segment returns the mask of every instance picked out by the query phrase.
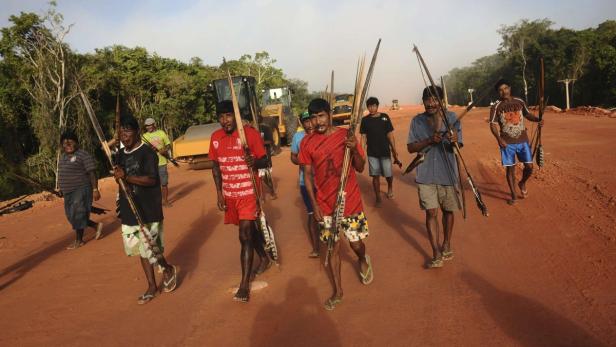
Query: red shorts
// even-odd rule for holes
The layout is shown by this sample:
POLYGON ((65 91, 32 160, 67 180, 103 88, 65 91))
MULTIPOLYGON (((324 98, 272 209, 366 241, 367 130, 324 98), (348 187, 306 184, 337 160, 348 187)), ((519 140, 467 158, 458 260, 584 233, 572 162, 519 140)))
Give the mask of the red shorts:
POLYGON ((238 199, 225 199, 226 207, 225 215, 224 220, 224 224, 233 224, 238 225, 240 220, 256 220, 257 214, 257 205, 255 195, 246 198, 238 199))

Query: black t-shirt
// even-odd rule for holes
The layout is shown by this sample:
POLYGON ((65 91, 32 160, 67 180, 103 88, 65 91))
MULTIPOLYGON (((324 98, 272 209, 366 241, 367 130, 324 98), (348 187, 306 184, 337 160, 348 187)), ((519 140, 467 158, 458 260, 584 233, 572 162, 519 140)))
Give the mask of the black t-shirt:
POLYGON ((388 157, 391 155, 389 141, 387 137, 388 133, 394 130, 392 123, 388 115, 384 113, 379 113, 378 116, 374 116, 368 115, 363 117, 360 126, 360 133, 366 135, 367 143, 367 155, 373 157, 388 157))
MULTIPOLYGON (((148 187, 135 185, 127 183, 127 188, 131 191, 141 217, 144 223, 161 222, 163 219, 160 182, 158 171, 158 158, 156 152, 143 143, 131 152, 126 152, 126 148, 119 151, 119 164, 125 171, 126 176, 147 176, 156 179, 155 185, 148 187)), ((120 217, 123 225, 139 225, 123 193, 120 196, 120 217)))

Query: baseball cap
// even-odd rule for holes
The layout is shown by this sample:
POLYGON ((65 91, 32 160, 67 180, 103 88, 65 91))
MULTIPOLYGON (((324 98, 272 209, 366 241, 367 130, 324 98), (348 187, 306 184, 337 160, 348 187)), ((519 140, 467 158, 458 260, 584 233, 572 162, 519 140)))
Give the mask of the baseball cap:
POLYGON ((311 118, 311 116, 308 111, 304 111, 300 116, 300 121, 304 121, 310 118, 311 118))

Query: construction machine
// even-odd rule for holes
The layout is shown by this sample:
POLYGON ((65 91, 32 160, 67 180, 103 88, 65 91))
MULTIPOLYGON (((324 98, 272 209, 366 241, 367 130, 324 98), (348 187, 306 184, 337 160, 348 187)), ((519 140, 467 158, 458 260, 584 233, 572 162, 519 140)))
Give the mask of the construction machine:
POLYGON ((268 122, 272 129, 277 129, 278 134, 274 134, 275 141, 276 143, 276 135, 278 135, 278 146, 283 142, 286 144, 290 144, 298 126, 297 118, 293 113, 291 92, 288 87, 279 87, 277 88, 271 88, 263 90, 262 105, 261 113, 264 118, 264 122, 268 122))
MULTIPOLYGON (((254 77, 248 76, 235 76, 232 79, 238 101, 241 117, 258 129, 261 122, 266 124, 272 128, 274 140, 273 149, 273 153, 278 153, 281 142, 280 125, 285 126, 284 122, 281 123, 280 116, 275 115, 260 117, 261 111, 256 92, 256 81, 254 77)), ((220 127, 217 122, 212 124, 206 124, 196 125, 189 128, 184 135, 180 137, 173 142, 173 148, 174 158, 189 163, 189 167, 193 169, 208 169, 212 167, 211 161, 208 157, 209 149, 210 137, 213 132, 220 127)), ((212 95, 215 102, 231 99, 231 94, 227 79, 213 80, 208 87, 212 95)))
POLYGON ((391 110, 398 110, 400 109, 399 102, 397 99, 393 99, 392 102, 390 109, 391 110))
POLYGON ((352 107, 354 100, 354 94, 339 94, 334 97, 334 102, 332 106, 332 120, 334 125, 338 125, 348 123, 350 118, 352 107))

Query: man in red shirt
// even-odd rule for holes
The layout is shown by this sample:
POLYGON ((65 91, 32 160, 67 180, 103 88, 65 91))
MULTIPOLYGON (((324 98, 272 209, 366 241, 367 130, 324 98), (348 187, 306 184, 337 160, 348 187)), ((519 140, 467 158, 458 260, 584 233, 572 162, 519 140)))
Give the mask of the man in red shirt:
MULTIPOLYGON (((320 238, 324 243, 332 235, 330 230, 338 189, 340 183, 344 153, 347 147, 351 149, 351 164, 354 170, 350 170, 345 190, 346 196, 344 215, 339 232, 343 233, 349 241, 351 247, 359 259, 360 273, 363 284, 370 284, 373 279, 373 273, 370 257, 365 254, 365 246, 362 240, 368 236, 368 226, 366 217, 364 213, 359 187, 356 179, 355 171, 362 172, 365 165, 365 160, 363 152, 355 136, 347 137, 347 129, 337 128, 332 125, 329 103, 323 99, 314 99, 309 103, 308 110, 312 117, 313 133, 305 137, 301 144, 301 149, 299 153, 299 163, 304 167, 305 182, 309 197, 314 207, 314 217, 322 227, 320 238)), ((334 281, 335 292, 325 303, 325 309, 332 310, 341 302, 343 294, 340 271, 341 265, 339 251, 338 237, 336 237, 328 268, 334 281)))
POLYGON ((217 191, 218 207, 221 211, 225 211, 224 223, 239 225, 239 237, 241 245, 241 259, 242 277, 239 288, 234 297, 236 301, 247 302, 249 298, 250 286, 249 288, 253 262, 253 249, 260 256, 260 263, 255 271, 257 275, 262 273, 272 265, 263 247, 263 237, 256 227, 255 222, 258 214, 256 196, 249 170, 252 170, 254 177, 258 180, 257 169, 267 167, 267 159, 264 145, 259 132, 250 126, 243 126, 249 149, 246 153, 242 147, 234 116, 233 104, 228 99, 217 103, 216 110, 219 122, 222 128, 212 134, 209 149, 209 157, 214 163, 212 172, 217 191))

